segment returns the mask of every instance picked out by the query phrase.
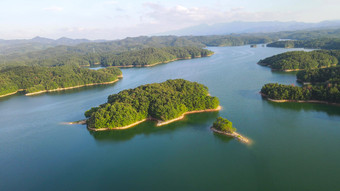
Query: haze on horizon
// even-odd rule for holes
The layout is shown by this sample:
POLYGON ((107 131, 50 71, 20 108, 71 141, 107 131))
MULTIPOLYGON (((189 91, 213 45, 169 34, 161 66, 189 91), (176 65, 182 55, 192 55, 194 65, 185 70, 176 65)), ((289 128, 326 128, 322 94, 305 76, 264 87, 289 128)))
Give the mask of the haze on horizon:
POLYGON ((209 24, 224 23, 236 21, 249 21, 253 22, 266 21, 279 21, 318 22, 326 20, 340 20, 340 15, 338 12, 340 5, 340 0, 302 0, 298 1, 292 0, 279 1, 265 0, 213 0, 209 1, 197 0, 189 0, 183 1, 175 0, 171 1, 161 0, 156 1, 154 0, 98 0, 94 1, 88 0, 33 0, 29 1, 23 0, 0 1, 0 22, 1 26, 0 35, 0 39, 7 39, 30 38, 37 36, 41 36, 51 38, 59 38, 63 36, 74 38, 103 39, 113 39, 124 38, 128 36, 135 36, 156 34, 202 24, 209 24))

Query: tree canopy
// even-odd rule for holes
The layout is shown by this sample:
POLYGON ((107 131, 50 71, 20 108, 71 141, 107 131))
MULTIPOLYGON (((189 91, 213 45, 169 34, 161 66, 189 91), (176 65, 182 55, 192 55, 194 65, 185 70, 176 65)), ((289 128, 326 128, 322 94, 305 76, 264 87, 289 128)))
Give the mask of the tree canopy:
POLYGON ((334 50, 333 53, 329 51, 313 51, 309 52, 301 51, 293 51, 291 52, 287 52, 269 57, 259 61, 259 64, 271 67, 272 69, 281 70, 302 70, 320 68, 336 66, 338 63, 338 58, 332 55, 336 55, 334 50))
POLYGON ((72 65, 65 66, 48 67, 38 66, 23 66, 13 67, 6 69, 0 71, 0 95, 4 95, 6 94, 13 93, 21 89, 28 93, 32 93, 45 90, 51 90, 59 88, 64 88, 95 83, 111 82, 117 79, 122 73, 119 68, 111 67, 107 68, 98 70, 92 70, 72 65))
POLYGON ((198 57, 203 57, 211 55, 213 52, 206 49, 199 48, 195 47, 167 47, 163 48, 146 48, 139 50, 130 51, 124 52, 117 54, 104 54, 101 59, 100 63, 104 66, 143 66, 150 65, 172 61, 178 59, 188 59, 198 57))
POLYGON ((336 83, 340 82, 340 67, 331 67, 333 68, 328 68, 311 70, 301 71, 297 73, 297 80, 301 82, 311 83, 315 84, 316 83, 336 83))
POLYGON ((218 98, 214 97, 208 95, 208 88, 201 84, 181 79, 177 79, 175 80, 168 80, 162 83, 158 83, 143 85, 133 89, 124 90, 116 94, 110 95, 108 98, 108 102, 85 112, 85 116, 88 117, 87 124, 89 128, 94 128, 98 129, 103 128, 109 128, 113 129, 119 127, 126 126, 150 117, 158 120, 165 121, 179 117, 188 111, 192 111, 210 109, 214 109, 218 107, 219 103, 218 98))
POLYGON ((224 118, 220 117, 219 116, 213 124, 213 128, 215 128, 217 130, 226 132, 231 133, 235 132, 236 130, 237 129, 233 127, 232 122, 224 118))
POLYGON ((270 47, 291 48, 304 48, 323 49, 328 49, 339 50, 340 48, 340 38, 317 38, 319 39, 301 40, 294 40, 278 41, 271 43, 266 46, 270 47))

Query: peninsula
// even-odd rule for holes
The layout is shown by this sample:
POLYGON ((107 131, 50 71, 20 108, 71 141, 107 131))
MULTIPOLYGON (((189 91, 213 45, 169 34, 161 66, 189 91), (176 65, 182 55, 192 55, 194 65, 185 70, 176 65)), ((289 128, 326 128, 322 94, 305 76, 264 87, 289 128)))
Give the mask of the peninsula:
POLYGON ((297 72, 297 81, 304 84, 300 87, 291 85, 285 85, 274 83, 270 83, 263 86, 260 93, 264 97, 271 101, 276 102, 300 102, 319 103, 336 105, 340 106, 340 67, 330 67, 332 68, 317 69, 297 72))
POLYGON ((172 62, 178 60, 197 58, 210 56, 214 53, 211 51, 206 49, 195 47, 165 47, 161 48, 144 48, 139 50, 127 51, 118 54, 114 54, 110 53, 101 55, 102 59, 101 60, 101 65, 104 66, 131 67, 149 67, 154 66, 159 64, 172 62))
POLYGON ((258 64, 263 66, 267 66, 275 70, 287 72, 297 71, 304 70, 312 69, 325 68, 332 67, 337 65, 339 61, 336 55, 340 53, 339 51, 334 51, 318 50, 316 51, 307 52, 303 51, 296 51, 288 52, 272 56, 259 61, 258 64))
POLYGON ((92 108, 84 113, 87 118, 88 118, 86 122, 89 130, 98 131, 109 130, 126 129, 136 125, 147 120, 154 120, 158 121, 157 126, 165 125, 183 118, 186 114, 202 112, 211 112, 220 110, 219 102, 218 98, 209 95, 207 87, 201 84, 181 79, 174 80, 168 80, 162 83, 158 83, 143 85, 136 88, 122 91, 117 94, 110 95, 108 98, 108 102, 97 107, 92 108))
POLYGON ((223 134, 232 137, 236 138, 238 140, 243 143, 247 144, 251 144, 251 140, 247 138, 236 132, 236 128, 233 127, 231 122, 228 120, 221 117, 218 117, 211 128, 212 131, 216 133, 223 134))
POLYGON ((25 95, 33 95, 47 92, 58 91, 77 88, 88 86, 103 84, 109 84, 113 83, 117 81, 122 77, 122 73, 119 68, 113 67, 109 67, 104 69, 96 70, 92 70, 72 65, 67 65, 63 66, 48 67, 38 66, 19 66, 1 70, 0 75, 0 97, 3 97, 15 94, 19 91, 25 92, 25 95))

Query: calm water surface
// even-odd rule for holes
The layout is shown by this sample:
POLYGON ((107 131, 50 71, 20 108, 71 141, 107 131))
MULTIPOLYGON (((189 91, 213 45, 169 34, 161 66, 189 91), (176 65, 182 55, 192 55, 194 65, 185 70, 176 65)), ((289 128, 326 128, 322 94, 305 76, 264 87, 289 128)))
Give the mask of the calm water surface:
POLYGON ((287 51, 286 49, 241 46, 235 47, 211 48, 216 54, 208 58, 178 61, 149 68, 141 68, 123 69, 124 78, 113 85, 98 86, 45 94, 29 97, 20 94, 0 99, 0 190, 196 190, 254 190, 258 191, 317 190, 340 190, 340 107, 316 104, 272 103, 262 99, 258 93, 264 83, 275 82, 290 84, 295 83, 295 74, 274 72, 255 63, 260 59, 287 51), (223 110, 219 112, 188 115, 184 120, 161 127, 155 127, 155 122, 146 122, 128 130, 104 132, 89 132, 83 125, 65 125, 61 123, 84 119, 83 113, 89 108, 106 102, 107 96, 125 89, 176 78, 181 78, 202 83, 209 87, 211 95, 219 97, 223 110), (233 139, 212 133, 209 128, 217 116, 225 117, 232 121, 240 133, 252 139, 255 144, 247 146, 233 139))

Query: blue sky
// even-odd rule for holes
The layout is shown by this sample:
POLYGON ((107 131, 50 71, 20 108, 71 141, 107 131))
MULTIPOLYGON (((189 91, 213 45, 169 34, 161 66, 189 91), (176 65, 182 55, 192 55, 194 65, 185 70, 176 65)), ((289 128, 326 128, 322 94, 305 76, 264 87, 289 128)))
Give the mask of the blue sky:
POLYGON ((0 0, 0 39, 27 38, 31 38, 38 35, 53 38, 57 38, 64 36, 75 38, 104 39, 112 39, 123 38, 127 36, 135 36, 159 33, 183 28, 200 24, 210 24, 237 21, 290 21, 317 22, 325 20, 340 20, 340 0, 282 0, 280 1, 270 0, 170 0, 146 1, 140 0, 0 0))

